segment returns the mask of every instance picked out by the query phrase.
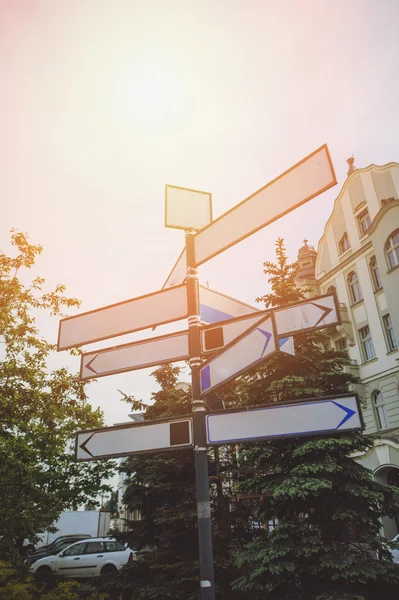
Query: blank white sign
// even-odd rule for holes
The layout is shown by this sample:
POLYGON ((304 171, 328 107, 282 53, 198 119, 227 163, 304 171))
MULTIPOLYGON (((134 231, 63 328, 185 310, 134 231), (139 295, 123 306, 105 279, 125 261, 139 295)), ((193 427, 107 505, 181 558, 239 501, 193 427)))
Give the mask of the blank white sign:
POLYGON ((81 356, 81 366, 80 375, 81 379, 90 379, 149 367, 188 359, 189 355, 188 331, 169 335, 118 346, 112 348, 86 353, 81 356))
POLYGON ((182 285, 140 297, 61 320, 59 327, 58 350, 70 348, 121 335, 154 326, 182 319, 188 316, 187 291, 186 285, 182 285))
POLYGON ((101 430, 96 430, 78 433, 76 439, 76 460, 82 461, 131 455, 141 453, 172 449, 182 447, 188 447, 192 445, 192 418, 177 418, 168 422, 159 423, 150 421, 131 425, 105 428, 101 430), (182 443, 173 442, 172 428, 180 423, 185 426, 188 436, 182 443))
POLYGON ((337 183, 327 146, 325 145, 313 153, 214 221, 207 227, 195 235, 195 256, 196 266, 201 264, 308 201, 337 183))
POLYGON ((210 193, 173 186, 165 185, 165 226, 168 227, 190 230, 190 229, 198 231, 207 225, 212 221, 212 197, 210 193))

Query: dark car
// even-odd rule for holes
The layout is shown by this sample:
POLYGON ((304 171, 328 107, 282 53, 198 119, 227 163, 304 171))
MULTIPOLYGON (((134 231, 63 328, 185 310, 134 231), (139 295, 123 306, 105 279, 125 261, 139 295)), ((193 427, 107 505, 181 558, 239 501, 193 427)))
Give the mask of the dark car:
POLYGON ((57 537, 52 543, 41 547, 29 555, 26 560, 25 563, 29 566, 37 560, 42 558, 46 556, 55 555, 57 554, 70 545, 74 543, 92 537, 88 534, 70 534, 57 537))

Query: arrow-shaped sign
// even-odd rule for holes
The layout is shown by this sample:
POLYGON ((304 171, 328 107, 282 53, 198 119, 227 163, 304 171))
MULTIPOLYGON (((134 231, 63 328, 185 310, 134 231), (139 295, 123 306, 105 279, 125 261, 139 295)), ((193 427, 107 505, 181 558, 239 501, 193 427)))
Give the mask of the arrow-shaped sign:
MULTIPOLYGON (((200 309, 200 316, 202 323, 212 324, 223 322, 222 336, 224 340, 224 344, 218 347, 219 349, 230 343, 233 339, 247 330, 250 324, 243 322, 241 326, 229 325, 228 320, 233 321, 236 317, 255 316, 256 313, 260 312, 259 319, 262 312, 258 308, 226 295, 206 287, 199 285, 200 309)), ((279 339, 280 351, 295 355, 293 339, 289 337, 279 339)), ((202 337, 202 350, 204 354, 210 353, 211 349, 206 342, 203 332, 202 337)), ((204 335, 208 338, 213 335, 209 332, 204 335)), ((220 332, 215 334, 220 338, 220 332)))
POLYGON ((182 319, 188 316, 187 290, 185 285, 181 285, 105 307, 61 320, 59 325, 58 350, 66 349, 137 331, 154 326, 182 319))
POLYGON ((201 333, 202 354, 205 355, 221 350, 247 331, 253 329, 253 326, 258 323, 262 316, 268 316, 269 313, 253 313, 242 317, 222 322, 216 326, 214 325, 209 325, 202 328, 201 333))
POLYGON ((277 332, 278 336, 287 336, 296 334, 300 332, 332 326, 340 323, 339 310, 337 299, 333 293, 328 295, 320 296, 296 303, 280 309, 276 309, 273 311, 275 318, 277 332))
POLYGON ((80 378, 84 380, 125 372, 188 359, 189 355, 188 332, 184 331, 176 333, 104 349, 83 354, 81 360, 80 378))
POLYGON ((273 438, 292 437, 306 435, 323 435, 342 432, 359 431, 364 428, 360 407, 359 400, 356 394, 349 394, 344 396, 336 396, 325 398, 304 400, 283 404, 275 404, 210 414, 206 418, 207 440, 210 445, 226 444, 273 438))
POLYGON ((109 458, 113 458, 143 453, 149 453, 164 450, 172 450, 192 446, 192 417, 180 417, 182 418, 166 419, 154 421, 144 421, 132 424, 121 425, 88 431, 78 432, 76 439, 76 460, 81 461, 109 458))
POLYGON ((201 396, 205 396, 209 391, 214 390, 226 382, 236 378, 242 373, 253 367, 261 362, 268 356, 276 351, 276 336, 272 317, 270 315, 260 318, 255 325, 221 352, 200 367, 200 376, 201 396))
POLYGON ((324 145, 275 179, 205 227, 194 236, 196 267, 227 249, 330 188, 337 183, 328 148, 324 145))

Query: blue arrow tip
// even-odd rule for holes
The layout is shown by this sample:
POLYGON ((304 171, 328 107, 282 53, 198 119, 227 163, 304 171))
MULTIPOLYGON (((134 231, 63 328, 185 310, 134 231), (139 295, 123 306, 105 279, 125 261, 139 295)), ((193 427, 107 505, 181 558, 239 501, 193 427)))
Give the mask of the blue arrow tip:
POLYGON ((335 405, 342 409, 346 414, 336 428, 337 430, 347 421, 354 415, 356 414, 356 411, 349 408, 343 405, 338 403, 339 402, 332 401, 335 405))
POLYGON ((260 358, 262 358, 266 350, 269 343, 270 339, 272 336, 272 334, 271 333, 266 331, 259 328, 258 327, 258 331, 259 331, 265 336, 266 340, 260 358))

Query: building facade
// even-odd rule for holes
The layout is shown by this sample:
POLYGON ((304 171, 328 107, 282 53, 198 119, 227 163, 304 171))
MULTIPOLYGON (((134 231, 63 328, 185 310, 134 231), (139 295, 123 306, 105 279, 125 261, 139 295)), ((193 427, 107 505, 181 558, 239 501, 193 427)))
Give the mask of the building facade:
MULTIPOLYGON (((399 164, 393 162, 383 166, 371 165, 367 168, 355 169, 353 159, 349 159, 348 177, 335 201, 333 210, 319 243, 317 252, 306 243, 298 252, 298 285, 312 289, 308 296, 336 292, 340 305, 342 324, 331 331, 331 345, 337 349, 348 351, 350 362, 349 369, 360 378, 361 383, 356 387, 362 402, 362 410, 367 433, 378 433, 379 437, 374 448, 365 455, 359 455, 356 459, 371 470, 375 479, 393 485, 399 485, 399 223, 399 164)), ((399 532, 399 514, 397 519, 386 519, 383 525, 385 536, 390 539, 399 532)))

